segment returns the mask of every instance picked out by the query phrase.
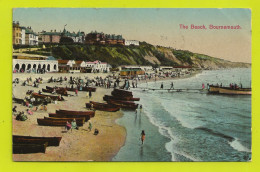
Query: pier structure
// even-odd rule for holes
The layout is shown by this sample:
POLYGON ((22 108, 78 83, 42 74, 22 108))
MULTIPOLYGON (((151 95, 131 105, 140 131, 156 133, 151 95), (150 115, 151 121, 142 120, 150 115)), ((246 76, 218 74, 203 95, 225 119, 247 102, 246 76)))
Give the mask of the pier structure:
POLYGON ((199 92, 203 91, 208 92, 208 89, 196 88, 173 88, 175 89, 168 88, 170 89, 163 88, 165 89, 157 88, 151 88, 143 87, 140 87, 136 88, 130 88, 133 89, 143 91, 161 91, 176 92, 195 91, 201 91, 199 92))

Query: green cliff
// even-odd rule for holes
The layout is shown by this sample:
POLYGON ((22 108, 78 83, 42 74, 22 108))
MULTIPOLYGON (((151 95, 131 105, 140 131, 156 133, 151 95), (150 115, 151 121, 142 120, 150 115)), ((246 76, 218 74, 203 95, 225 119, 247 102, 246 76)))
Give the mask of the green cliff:
POLYGON ((91 61, 98 60, 110 63, 114 67, 122 65, 151 65, 155 67, 158 66, 189 66, 201 68, 206 68, 213 69, 222 68, 245 67, 249 67, 252 65, 247 63, 242 63, 232 62, 225 60, 191 52, 183 50, 177 50, 172 48, 168 48, 159 46, 154 46, 145 42, 140 42, 140 46, 120 46, 98 45, 86 45, 82 44, 62 45, 53 45, 48 47, 44 49, 40 49, 36 51, 32 52, 25 52, 28 53, 32 53, 45 55, 48 54, 53 56, 58 59, 63 59, 84 60, 91 61))

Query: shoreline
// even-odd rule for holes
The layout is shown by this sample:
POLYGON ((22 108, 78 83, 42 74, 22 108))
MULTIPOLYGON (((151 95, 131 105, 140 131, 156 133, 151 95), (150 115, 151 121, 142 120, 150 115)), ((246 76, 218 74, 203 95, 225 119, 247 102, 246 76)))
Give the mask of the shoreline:
MULTIPOLYGON (((54 113, 56 109, 87 110, 84 105, 89 99, 85 97, 86 92, 79 92, 79 96, 64 97, 67 101, 63 102, 59 102, 56 104, 48 104, 48 108, 47 112, 41 111, 36 112, 32 115, 28 115, 28 121, 17 121, 13 115, 13 134, 19 135, 46 136, 62 136, 63 138, 59 147, 48 147, 45 154, 38 153, 36 154, 13 154, 13 160, 16 161, 111 161, 117 155, 121 148, 125 145, 127 134, 126 128, 115 122, 124 115, 124 111, 111 112, 96 111, 95 117, 91 119, 93 126, 93 130, 96 126, 101 131, 99 135, 95 137, 92 133, 88 133, 88 122, 83 125, 79 130, 75 130, 71 133, 62 133, 65 127, 59 127, 41 126, 37 125, 36 118, 42 118, 50 113, 54 113), (78 107, 79 102, 83 104, 83 107, 78 107), (82 139, 91 139, 90 143, 82 139), (60 151, 66 149, 60 156, 60 151), (107 143, 111 143, 109 147, 107 143), (80 146, 78 146, 83 144, 84 146, 80 146), (90 147, 90 149, 84 147, 90 147)), ((45 83, 39 85, 39 88, 28 86, 20 86, 20 85, 13 87, 13 92, 16 97, 21 98, 25 97, 25 91, 33 89, 37 92, 40 89, 45 87, 46 85, 51 86, 57 85, 57 83, 47 83, 44 79, 45 83), (20 93, 17 93, 18 89, 20 93)), ((103 102, 103 95, 111 93, 112 89, 108 89, 97 87, 97 92, 94 92, 91 100, 96 101, 103 102)), ((200 71, 196 71, 191 74, 179 77, 172 78, 172 77, 158 78, 155 80, 159 82, 162 81, 173 80, 189 78, 197 75, 200 71)), ((12 106, 17 105, 17 111, 25 111, 27 108, 14 102, 12 106)), ((38 74, 38 77, 51 78, 48 76, 55 75, 61 76, 58 74, 50 74, 38 74)), ((110 74, 108 73, 104 74, 98 73, 93 76, 105 76, 110 74)), ((145 80, 139 80, 138 84, 146 83, 145 80)), ((147 82, 154 82, 153 78, 147 82)), ((26 74, 22 77, 31 77, 26 74)), ((76 74, 70 74, 73 76, 79 76, 76 74)), ((31 74, 32 78, 37 76, 31 74)), ((68 93, 73 94, 73 91, 68 93)))

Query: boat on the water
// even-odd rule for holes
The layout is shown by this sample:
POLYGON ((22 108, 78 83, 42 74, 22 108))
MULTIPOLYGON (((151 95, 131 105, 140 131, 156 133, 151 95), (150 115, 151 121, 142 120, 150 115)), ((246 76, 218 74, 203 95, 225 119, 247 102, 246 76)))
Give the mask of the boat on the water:
POLYGON ((49 113, 49 117, 62 118, 85 118, 85 122, 87 122, 90 118, 92 116, 88 115, 76 114, 69 114, 55 113, 49 113))
POLYGON ((95 111, 79 111, 67 110, 59 109, 61 110, 56 110, 56 114, 66 114, 71 115, 69 114, 76 115, 89 115, 90 117, 94 117, 95 115, 95 111))
POLYGON ((102 103, 90 101, 89 103, 86 103, 86 108, 93 108, 97 110, 112 112, 116 112, 116 111, 120 110, 120 106, 114 105, 112 104, 102 103))
POLYGON ((223 87, 211 85, 209 85, 209 89, 208 91, 209 93, 220 94, 235 95, 251 95, 251 88, 239 88, 223 87))
POLYGON ((13 135, 13 143, 16 144, 43 144, 47 142, 48 142, 48 146, 59 146, 60 142, 62 138, 63 137, 43 137, 27 136, 13 135))
MULTIPOLYGON (((37 122, 39 125, 48 126, 66 126, 68 120, 64 119, 53 119, 49 118, 49 119, 44 118, 44 119, 37 118, 37 122)), ((85 122, 84 118, 79 119, 78 117, 76 120, 77 125, 79 126, 83 126, 83 125, 85 122)))
POLYGON ((34 144, 26 144, 14 143, 13 146, 13 154, 23 154, 38 153, 45 153, 46 149, 47 145, 48 147, 48 142, 44 142, 46 143, 34 144))

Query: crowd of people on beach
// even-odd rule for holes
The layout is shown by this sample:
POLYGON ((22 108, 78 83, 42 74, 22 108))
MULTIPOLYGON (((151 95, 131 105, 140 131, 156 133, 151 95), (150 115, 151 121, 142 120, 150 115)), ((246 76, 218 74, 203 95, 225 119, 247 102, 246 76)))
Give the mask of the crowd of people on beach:
POLYGON ((30 109, 26 109, 26 113, 25 115, 24 111, 18 111, 16 110, 17 106, 15 106, 12 108, 12 112, 15 117, 16 115, 16 118, 15 119, 19 121, 26 121, 28 119, 27 115, 33 115, 33 113, 30 109))
POLYGON ((37 74, 35 73, 42 74, 46 73, 46 69, 42 68, 44 69, 38 68, 40 69, 34 69, 36 68, 29 69, 27 70, 23 68, 20 68, 19 71, 16 67, 13 71, 13 73, 33 73, 37 74))
MULTIPOLYGON (((138 88, 138 84, 141 82, 155 81, 160 79, 171 78, 180 76, 173 72, 160 72, 156 73, 146 73, 145 75, 127 76, 122 77, 122 76, 109 75, 105 76, 97 76, 93 78, 76 76, 63 76, 65 77, 60 76, 55 79, 52 75, 45 83, 58 83, 53 87, 53 91, 48 93, 57 95, 62 99, 62 95, 58 93, 59 88, 58 85, 66 85, 62 88, 69 88, 75 92, 75 96, 78 96, 78 91, 82 91, 86 87, 102 87, 106 89, 115 88, 123 89, 128 90, 131 88, 138 88)), ((48 96, 38 97, 33 95, 34 91, 32 90, 28 90, 21 104, 27 108, 25 111, 17 112, 17 106, 13 106, 13 114, 15 115, 15 119, 21 121, 26 121, 30 115, 33 115, 35 111, 40 110, 38 109, 47 111, 47 103, 56 103, 53 99, 48 96)), ((41 77, 35 78, 33 81, 32 77, 28 77, 25 81, 22 82, 22 86, 30 86, 38 88, 40 84, 44 83, 43 78, 41 77)), ((79 130, 75 117, 71 122, 67 121, 65 127, 66 131, 79 130)), ((145 131, 146 130, 142 130, 140 139, 143 146, 145 137, 146 136, 145 131)), ((92 132, 93 124, 89 119, 88 124, 88 130, 92 132)), ((12 84, 18 84, 21 82, 19 78, 15 78, 12 84)), ((95 127, 93 134, 98 135, 100 131, 95 127)), ((92 91, 87 92, 87 97, 92 98, 92 91)), ((169 88, 174 90, 174 85, 172 81, 169 88)), ((139 105, 140 113, 142 110, 142 105, 139 105)), ((39 89, 38 94, 40 95, 43 93, 39 89)), ((160 88, 163 89, 163 81, 160 88)), ((137 114, 137 110, 135 113, 137 114)))
MULTIPOLYGON (((38 88, 39 84, 42 84, 43 83, 43 79, 41 77, 37 78, 36 77, 34 81, 33 82, 31 77, 30 77, 26 79, 22 84, 22 86, 32 86, 38 88)), ((12 83, 19 84, 19 78, 16 78, 14 82, 12 83)))

